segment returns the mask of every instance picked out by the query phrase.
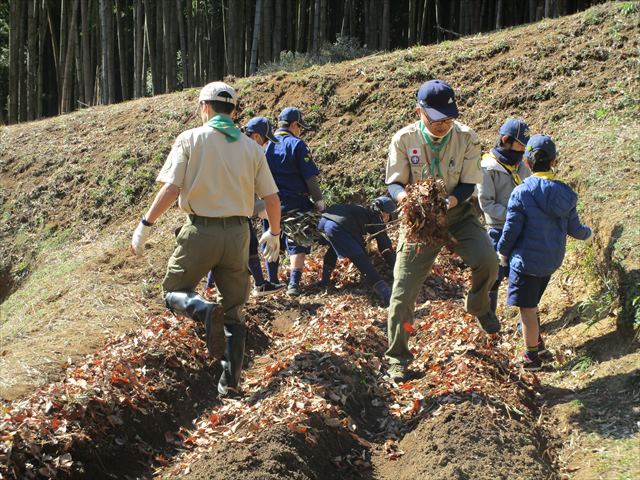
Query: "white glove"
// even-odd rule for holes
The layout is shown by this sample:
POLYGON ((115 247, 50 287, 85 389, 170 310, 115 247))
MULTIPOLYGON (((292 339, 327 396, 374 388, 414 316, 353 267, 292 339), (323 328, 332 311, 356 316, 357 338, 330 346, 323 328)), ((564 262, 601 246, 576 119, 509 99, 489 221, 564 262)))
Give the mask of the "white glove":
POLYGON ((262 219, 268 219, 266 209, 264 209, 258 212, 258 217, 262 219))
POLYGON ((499 265, 504 267, 508 266, 509 261, 508 257, 505 256, 499 253, 498 254, 499 265))
POLYGON ((322 212, 325 210, 326 206, 324 200, 319 200, 315 202, 315 208, 316 208, 318 212, 322 212))
POLYGON ((279 259, 280 251, 280 235, 273 235, 270 230, 263 233, 259 241, 259 245, 264 245, 264 256, 268 262, 274 262, 279 259))
POLYGON ((131 248, 133 252, 136 256, 142 256, 144 253, 144 247, 147 240, 150 234, 152 227, 144 225, 141 221, 138 225, 134 231, 131 242, 131 248))

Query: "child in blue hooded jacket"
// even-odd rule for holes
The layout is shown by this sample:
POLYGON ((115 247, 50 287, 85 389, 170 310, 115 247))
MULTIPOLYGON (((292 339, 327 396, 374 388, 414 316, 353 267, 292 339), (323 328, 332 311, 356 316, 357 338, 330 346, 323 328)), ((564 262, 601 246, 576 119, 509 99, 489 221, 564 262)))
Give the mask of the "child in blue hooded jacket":
POLYGON ((512 191, 508 204, 505 224, 497 249, 501 264, 510 267, 507 305, 519 306, 526 350, 521 361, 523 368, 530 371, 540 370, 542 363, 538 352, 544 348, 544 343, 540 335, 538 319, 538 305, 551 276, 562 264, 565 252, 567 234, 579 240, 588 240, 592 235, 591 229, 580 222, 576 209, 577 195, 569 186, 556 178, 552 170, 556 163, 556 146, 548 135, 533 135, 527 144, 524 156, 527 165, 533 173, 512 191))

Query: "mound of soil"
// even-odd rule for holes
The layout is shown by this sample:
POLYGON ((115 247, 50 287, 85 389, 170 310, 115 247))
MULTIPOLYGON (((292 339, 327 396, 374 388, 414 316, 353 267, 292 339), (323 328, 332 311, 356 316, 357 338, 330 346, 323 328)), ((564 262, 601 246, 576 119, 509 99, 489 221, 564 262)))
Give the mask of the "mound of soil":
POLYGON ((394 462, 380 461, 376 470, 380 478, 399 480, 429 479, 436 480, 497 479, 526 478, 555 478, 554 471, 545 453, 545 444, 540 441, 537 431, 522 421, 493 413, 484 405, 476 405, 466 402, 439 415, 423 420, 415 430, 405 436, 398 446, 405 453, 394 462))
POLYGON ((249 480, 280 480, 284 478, 294 480, 339 480, 353 478, 360 478, 359 474, 342 461, 343 452, 349 452, 358 448, 355 440, 337 430, 326 426, 320 418, 312 417, 309 422, 313 428, 313 434, 294 432, 283 426, 278 426, 263 432, 255 443, 248 445, 236 443, 225 443, 217 446, 191 465, 190 472, 182 478, 190 480, 202 479, 249 480))

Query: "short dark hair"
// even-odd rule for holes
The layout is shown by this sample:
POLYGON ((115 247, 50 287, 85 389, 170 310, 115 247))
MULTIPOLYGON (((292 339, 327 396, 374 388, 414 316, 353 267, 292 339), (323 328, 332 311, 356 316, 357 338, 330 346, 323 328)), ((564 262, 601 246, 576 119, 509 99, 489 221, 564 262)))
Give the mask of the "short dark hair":
POLYGON ((506 135, 498 134, 498 135, 494 144, 494 148, 502 148, 507 146, 501 137, 506 136, 508 137, 508 142, 512 145, 515 140, 513 137, 506 135))
POLYGON ((536 150, 529 155, 527 160, 533 172, 543 172, 551 170, 551 162, 555 159, 550 157, 547 153, 540 149, 536 150))
MULTIPOLYGON (((233 112, 236 107, 233 103, 226 102, 220 101, 206 101, 206 103, 210 105, 213 111, 218 114, 229 115, 233 112)), ((221 92, 217 95, 226 98, 233 98, 228 92, 221 92)))

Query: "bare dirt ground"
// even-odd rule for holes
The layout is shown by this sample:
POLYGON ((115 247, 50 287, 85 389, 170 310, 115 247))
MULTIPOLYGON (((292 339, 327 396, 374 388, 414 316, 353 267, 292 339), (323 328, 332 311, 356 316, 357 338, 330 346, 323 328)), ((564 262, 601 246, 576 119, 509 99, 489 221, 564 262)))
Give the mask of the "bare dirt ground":
MULTIPOLYGON (((155 191, 153 180, 177 132, 194 125, 196 90, 80 112, 0 130, 0 399, 0 474, 12 478, 186 477, 191 478, 639 478, 639 351, 630 334, 618 333, 615 325, 636 303, 640 259, 637 240, 640 166, 638 49, 639 11, 635 2, 601 5, 578 15, 492 34, 365 58, 342 64, 234 81, 243 96, 243 120, 260 113, 273 118, 283 105, 299 105, 315 128, 306 137, 322 170, 328 200, 363 200, 381 192, 387 145, 394 131, 411 121, 416 87, 432 77, 446 78, 457 90, 463 121, 477 130, 486 148, 492 144, 497 128, 508 115, 523 116, 534 130, 553 134, 561 150, 560 174, 579 192, 581 217, 596 228, 595 244, 571 246, 565 268, 555 276, 544 302, 543 331, 556 358, 550 369, 537 376, 523 375, 511 363, 520 350, 513 310, 503 309, 506 331, 499 339, 487 339, 461 310, 461 299, 467 280, 458 260, 444 258, 422 291, 412 345, 419 354, 412 381, 399 388, 384 379, 384 310, 378 307, 345 264, 340 267, 337 288, 327 293, 311 290, 298 302, 281 298, 249 304, 251 332, 243 399, 218 401, 213 388, 219 368, 206 360, 197 325, 171 320, 160 301, 159 284, 181 215, 174 210, 160 222, 143 261, 130 258, 126 246, 138 217, 155 191)), ((319 267, 312 261, 305 279, 311 283, 319 267)))

